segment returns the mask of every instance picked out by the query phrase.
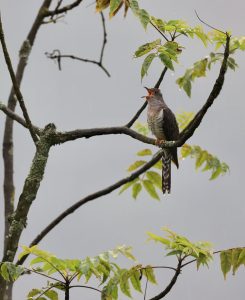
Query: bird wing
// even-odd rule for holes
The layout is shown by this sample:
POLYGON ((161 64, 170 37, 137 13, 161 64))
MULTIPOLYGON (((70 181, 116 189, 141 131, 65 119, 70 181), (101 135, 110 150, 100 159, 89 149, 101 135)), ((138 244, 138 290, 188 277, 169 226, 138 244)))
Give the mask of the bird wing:
MULTIPOLYGON (((174 114, 168 107, 164 107, 163 110, 163 128, 165 137, 167 141, 173 141, 178 140, 179 136, 179 128, 174 114)), ((171 148, 170 151, 172 155, 172 159, 173 161, 176 165, 178 168, 178 163, 177 148, 171 148)))

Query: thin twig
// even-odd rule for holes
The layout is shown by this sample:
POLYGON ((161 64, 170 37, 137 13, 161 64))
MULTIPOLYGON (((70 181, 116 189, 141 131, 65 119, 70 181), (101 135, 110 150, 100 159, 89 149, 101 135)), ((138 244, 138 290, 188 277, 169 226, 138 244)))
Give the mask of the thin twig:
POLYGON ((210 28, 215 30, 216 31, 217 31, 226 35, 226 32, 220 30, 212 26, 201 19, 198 14, 196 10, 195 9, 195 13, 199 21, 210 28))
POLYGON ((56 278, 49 275, 47 275, 34 269, 30 269, 25 267, 24 268, 26 271, 34 273, 50 279, 52 280, 60 283, 62 284, 64 283, 60 280, 56 278))
POLYGON ((102 291, 96 288, 90 286, 80 285, 74 285, 69 287, 70 288, 85 288, 97 291, 97 292, 102 293, 102 291))
POLYGON ((148 285, 148 276, 145 277, 147 277, 146 280, 145 288, 144 293, 144 300, 146 300, 146 297, 148 285))
POLYGON ((169 41, 167 37, 162 33, 163 32, 159 30, 158 27, 153 24, 151 20, 150 23, 160 34, 161 35, 162 35, 164 39, 168 42, 169 41))
POLYGON ((59 52, 61 51, 56 49, 51 53, 46 52, 45 54, 48 58, 52 59, 56 59, 58 62, 59 70, 61 70, 61 59, 64 58, 69 58, 75 60, 81 61, 87 63, 91 63, 97 65, 105 72, 108 77, 110 77, 110 74, 104 66, 99 62, 94 60, 81 58, 73 55, 65 54, 66 55, 60 54, 55 54, 58 50, 59 52))
MULTIPOLYGON (((8 108, 7 106, 0 102, 0 110, 4 112, 7 116, 13 120, 14 120, 23 126, 23 127, 28 128, 25 120, 8 108)), ((33 128, 36 134, 39 135, 41 130, 41 129, 36 126, 33 125, 33 128)))
POLYGON ((100 55, 100 59, 99 61, 101 65, 102 63, 102 62, 104 54, 105 46, 107 42, 107 33, 106 29, 105 20, 103 12, 100 13, 102 22, 103 34, 103 41, 100 55))
POLYGON ((52 11, 46 10, 44 13, 44 15, 45 17, 52 16, 60 14, 66 13, 70 10, 71 10, 76 7, 80 5, 83 0, 78 0, 74 1, 74 2, 70 4, 65 6, 58 9, 56 9, 52 11))
POLYGON ((61 70, 61 59, 64 58, 69 58, 75 60, 81 61, 87 63, 91 63, 96 65, 102 69, 109 78, 110 76, 110 74, 103 64, 103 60, 105 48, 107 41, 107 35, 105 23, 105 19, 103 14, 101 11, 100 16, 101 14, 103 33, 103 40, 100 55, 99 61, 88 59, 82 58, 74 55, 66 54, 61 54, 61 51, 57 49, 53 50, 53 52, 51 53, 45 52, 46 56, 51 59, 57 60, 59 70, 61 70))
POLYGON ((0 38, 3 51, 6 64, 7 64, 8 69, 12 82, 15 92, 16 96, 21 108, 28 128, 30 132, 32 138, 35 144, 38 140, 38 139, 33 128, 32 123, 28 114, 24 101, 22 94, 20 90, 19 85, 15 76, 14 70, 13 69, 12 64, 7 48, 5 40, 3 26, 2 27, 1 12, 0 14, 0 38))

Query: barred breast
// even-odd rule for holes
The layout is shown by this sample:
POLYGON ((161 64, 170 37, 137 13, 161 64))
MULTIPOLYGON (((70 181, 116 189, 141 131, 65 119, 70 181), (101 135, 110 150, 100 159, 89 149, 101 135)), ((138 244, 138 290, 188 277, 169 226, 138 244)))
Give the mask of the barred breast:
POLYGON ((162 108, 159 112, 149 113, 148 114, 147 119, 148 125, 151 131, 156 137, 157 139, 161 140, 165 140, 165 137, 163 127, 163 110, 162 108))

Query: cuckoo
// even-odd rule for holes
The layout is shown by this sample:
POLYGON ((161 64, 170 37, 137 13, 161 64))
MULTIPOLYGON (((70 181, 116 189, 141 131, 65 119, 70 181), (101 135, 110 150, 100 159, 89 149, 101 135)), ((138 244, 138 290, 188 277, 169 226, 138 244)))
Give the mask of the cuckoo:
MULTIPOLYGON (((156 137, 156 144, 159 145, 164 141, 173 141, 178 140, 179 136, 179 130, 177 122, 174 114, 166 104, 162 96, 160 89, 156 88, 146 88, 149 94, 145 97, 148 103, 147 115, 147 119, 148 125, 151 131, 156 137)), ((164 153, 162 157, 162 188, 163 194, 170 193, 171 189, 171 160, 175 164, 178 169, 179 166, 178 161, 177 148, 165 148, 164 153)))

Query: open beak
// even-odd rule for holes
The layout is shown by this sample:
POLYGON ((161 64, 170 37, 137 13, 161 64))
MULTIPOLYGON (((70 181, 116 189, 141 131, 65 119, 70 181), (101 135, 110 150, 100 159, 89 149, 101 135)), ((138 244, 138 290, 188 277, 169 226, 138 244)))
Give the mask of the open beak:
POLYGON ((140 98, 145 98, 147 101, 148 99, 152 94, 152 90, 149 88, 145 87, 143 87, 147 90, 148 94, 149 95, 143 96, 140 98))

